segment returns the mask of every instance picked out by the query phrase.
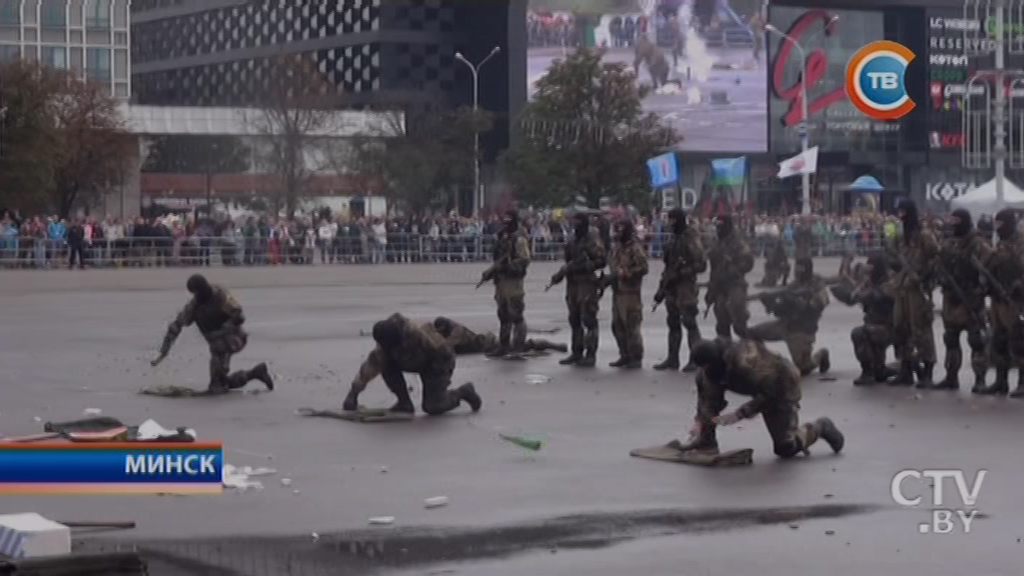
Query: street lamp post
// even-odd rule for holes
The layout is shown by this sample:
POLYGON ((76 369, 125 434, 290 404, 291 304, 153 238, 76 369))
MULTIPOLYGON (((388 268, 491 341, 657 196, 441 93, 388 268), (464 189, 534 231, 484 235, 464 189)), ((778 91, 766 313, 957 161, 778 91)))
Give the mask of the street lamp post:
POLYGON ((495 46, 490 53, 477 64, 473 65, 459 52, 455 54, 455 58, 467 66, 472 73, 473 85, 474 136, 474 149, 473 153, 474 175, 473 212, 477 212, 483 203, 480 181, 480 163, 479 140, 479 131, 477 127, 479 102, 479 71, 491 58, 500 52, 500 47, 495 46))
MULTIPOLYGON (((802 157, 806 159, 806 153, 809 147, 809 128, 807 86, 807 60, 805 50, 800 43, 789 35, 781 31, 770 24, 765 24, 765 30, 778 35, 790 43, 797 49, 801 59, 801 77, 805 80, 801 82, 801 112, 802 120, 800 124, 801 147, 802 157)), ((810 173, 806 170, 802 170, 802 189, 803 205, 802 214, 807 215, 811 214, 810 184, 810 173)), ((834 15, 825 25, 825 30, 840 18, 834 15)))

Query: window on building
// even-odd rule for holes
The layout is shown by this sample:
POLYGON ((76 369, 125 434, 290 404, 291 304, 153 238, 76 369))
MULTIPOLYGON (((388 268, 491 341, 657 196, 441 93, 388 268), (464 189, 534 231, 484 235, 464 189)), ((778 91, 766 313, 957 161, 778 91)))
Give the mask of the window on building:
POLYGON ((42 49, 42 61, 44 64, 53 68, 62 69, 67 69, 68 65, 67 56, 67 49, 63 47, 52 47, 44 46, 42 49))
POLYGON ((19 47, 14 45, 0 45, 0 62, 8 62, 17 59, 19 56, 19 47))
POLYGON ((86 53, 86 78, 92 80, 100 80, 105 81, 110 79, 111 75, 111 49, 89 48, 86 53))
POLYGON ((41 13, 41 26, 44 28, 62 28, 66 27, 66 8, 67 4, 66 0, 42 0, 41 13))
POLYGON ((21 0, 0 0, 0 25, 11 25, 16 26, 20 24, 20 10, 21 0))
POLYGON ((105 30, 110 28, 111 24, 110 14, 111 0, 89 0, 87 15, 86 25, 88 29, 92 29, 105 30))

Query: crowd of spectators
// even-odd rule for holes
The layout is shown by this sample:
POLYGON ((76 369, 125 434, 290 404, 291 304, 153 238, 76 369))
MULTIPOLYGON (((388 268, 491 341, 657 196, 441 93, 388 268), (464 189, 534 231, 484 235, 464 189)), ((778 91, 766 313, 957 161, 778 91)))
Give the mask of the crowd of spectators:
MULTIPOLYGON (((444 216, 418 219, 402 217, 303 217, 291 220, 255 216, 212 219, 170 215, 163 217, 125 221, 115 218, 62 219, 56 216, 23 218, 16 212, 0 212, 0 265, 7 268, 33 268, 157 266, 260 265, 367 264, 415 262, 476 262, 488 260, 500 222, 497 217, 475 218, 444 216)), ((897 236, 900 222, 893 215, 837 216, 809 216, 815 256, 835 256, 849 252, 864 254, 897 236)), ((536 260, 559 260, 569 228, 566 215, 558 211, 544 211, 524 215, 523 224, 536 260)), ((755 215, 739 218, 737 224, 759 257, 779 237, 791 248, 799 217, 755 215)), ((632 216, 652 258, 660 258, 667 232, 663 213, 632 216)), ((707 245, 715 241, 713 218, 694 216, 691 223, 699 227, 707 245)))

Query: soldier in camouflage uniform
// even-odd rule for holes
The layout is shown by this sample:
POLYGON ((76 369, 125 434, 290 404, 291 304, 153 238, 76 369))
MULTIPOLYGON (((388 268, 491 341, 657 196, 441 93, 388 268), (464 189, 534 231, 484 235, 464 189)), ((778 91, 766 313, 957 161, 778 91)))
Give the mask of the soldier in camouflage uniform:
POLYGON ((898 244, 895 263, 899 269, 894 279, 896 293, 894 342, 900 362, 900 371, 891 381, 892 385, 914 385, 915 371, 919 383, 924 387, 931 386, 936 356, 933 331, 934 309, 931 297, 939 248, 938 242, 930 232, 921 229, 917 208, 913 201, 906 199, 899 204, 899 214, 903 224, 903 234, 898 244))
POLYGON ((252 369, 239 371, 229 374, 231 357, 241 351, 247 343, 248 335, 242 327, 245 320, 242 307, 224 287, 210 284, 202 275, 195 274, 187 280, 187 289, 193 296, 169 325, 157 358, 150 363, 155 367, 166 358, 182 329, 195 323, 209 346, 211 356, 209 370, 210 374, 209 391, 213 393, 225 393, 230 390, 243 388, 250 381, 259 379, 270 391, 275 388, 266 363, 261 363, 252 369))
POLYGON ((794 242, 795 246, 794 255, 794 259, 805 258, 809 258, 813 257, 814 233, 809 217, 801 217, 797 220, 794 232, 794 242))
POLYGON ((422 410, 429 415, 440 415, 455 409, 464 401, 476 412, 480 410, 482 401, 472 384, 467 383, 453 390, 449 389, 456 362, 453 350, 431 324, 416 325, 400 314, 395 314, 385 320, 375 323, 372 334, 377 345, 361 365, 342 407, 348 411, 358 410, 358 398, 370 381, 380 375, 388 388, 397 398, 397 402, 390 411, 411 414, 415 412, 404 375, 406 372, 419 374, 422 386, 422 410))
POLYGON ((892 322, 895 303, 893 287, 889 282, 889 265, 883 252, 870 255, 866 264, 854 266, 854 274, 851 278, 855 283, 855 287, 845 284, 832 287, 831 291, 838 300, 849 306, 861 305, 864 313, 863 324, 851 330, 851 339, 856 357, 863 372, 853 383, 857 386, 865 386, 886 381, 890 375, 886 366, 886 352, 892 341, 893 327, 892 322))
MULTIPOLYGON (((668 222, 674 236, 664 249, 664 267, 659 287, 654 297, 656 303, 665 302, 668 330, 668 355, 663 362, 654 366, 654 370, 678 370, 680 366, 679 354, 682 341, 682 328, 687 330, 688 350, 702 338, 697 322, 699 290, 697 286, 697 276, 707 271, 707 263, 699 229, 687 226, 687 214, 677 207, 668 213, 668 222)), ((697 368, 689 362, 683 372, 692 372, 697 368)))
POLYGON ((482 274, 481 282, 493 281, 495 286, 495 297, 499 322, 499 345, 488 352, 488 356, 521 358, 525 346, 527 331, 524 318, 525 304, 524 280, 530 260, 529 244, 524 234, 520 231, 518 214, 513 210, 509 210, 504 217, 504 225, 495 245, 493 255, 493 264, 482 274))
POLYGON ((1017 229, 1017 217, 1013 209, 1004 209, 998 213, 994 221, 998 242, 988 264, 991 305, 990 319, 992 324, 991 345, 991 358, 996 370, 996 382, 976 392, 985 395, 1006 395, 1009 391, 1009 371, 1012 366, 1018 368, 1018 384, 1012 395, 1016 399, 1024 396, 1024 320, 1021 315, 1024 310, 1024 247, 1017 229))
POLYGON ((716 334, 722 338, 730 338, 733 331, 740 338, 746 337, 749 314, 747 306, 747 283, 745 277, 753 268, 754 260, 748 245, 735 231, 731 216, 718 216, 716 228, 718 238, 709 253, 711 271, 705 301, 707 305, 712 305, 716 320, 716 334))
POLYGON ((609 364, 612 367, 624 367, 630 369, 641 369, 644 350, 641 329, 643 317, 641 291, 643 279, 648 273, 647 257, 642 243, 637 239, 634 224, 627 218, 618 223, 617 245, 609 262, 610 274, 605 281, 613 288, 613 317, 612 328, 619 350, 619 359, 609 364))
POLYGON ((588 216, 584 213, 578 213, 573 218, 574 226, 573 235, 565 245, 565 265, 551 277, 550 285, 559 284, 563 279, 567 279, 566 298, 572 335, 570 356, 560 361, 561 365, 576 365, 582 367, 593 367, 596 363, 596 352, 599 344, 598 321, 599 301, 598 297, 599 281, 596 273, 606 266, 606 252, 597 232, 591 228, 588 216))
POLYGON ((801 399, 800 376, 796 367, 782 356, 767 349, 763 343, 751 340, 731 341, 724 339, 701 341, 692 352, 693 361, 701 368, 697 375, 698 403, 697 414, 690 441, 685 444, 677 442, 673 444, 681 451, 695 450, 712 454, 719 453, 715 427, 729 425, 761 415, 773 441, 775 454, 781 458, 788 459, 807 451, 819 438, 827 442, 836 454, 844 447, 844 436, 829 418, 820 418, 812 423, 799 424, 799 407, 801 399), (722 414, 727 405, 726 391, 753 398, 731 413, 722 414))
MULTIPOLYGON (((445 339, 456 355, 490 353, 500 348, 499 338, 492 332, 478 334, 463 325, 444 317, 437 317, 433 322, 433 326, 445 339)), ((565 344, 555 343, 541 339, 526 339, 523 350, 540 352, 550 350, 567 352, 568 348, 565 344)))
POLYGON ((829 302, 828 291, 824 281, 813 273, 813 264, 811 258, 801 258, 796 261, 794 282, 784 289, 763 294, 760 298, 767 311, 778 318, 751 327, 747 335, 751 339, 765 341, 785 341, 792 360, 804 377, 817 369, 823 374, 830 369, 830 358, 828 349, 813 350, 819 323, 823 312, 829 302))
POLYGON ((768 251, 765 266, 765 277, 756 285, 760 287, 774 288, 781 281, 782 287, 787 285, 790 272, 790 267, 785 247, 785 243, 784 238, 780 237, 772 240, 772 244, 768 251))
POLYGON ((982 282, 982 274, 975 262, 986 266, 992 254, 991 246, 973 229, 971 215, 967 210, 959 209, 951 214, 949 236, 942 242, 940 254, 941 273, 939 277, 943 295, 942 314, 944 329, 943 340, 946 347, 945 368, 945 378, 931 388, 953 390, 959 389, 959 373, 962 363, 960 340, 961 332, 966 332, 968 343, 971 349, 971 363, 975 378, 973 391, 977 392, 985 388, 985 378, 988 368, 986 349, 987 345, 985 315, 985 294, 982 282))

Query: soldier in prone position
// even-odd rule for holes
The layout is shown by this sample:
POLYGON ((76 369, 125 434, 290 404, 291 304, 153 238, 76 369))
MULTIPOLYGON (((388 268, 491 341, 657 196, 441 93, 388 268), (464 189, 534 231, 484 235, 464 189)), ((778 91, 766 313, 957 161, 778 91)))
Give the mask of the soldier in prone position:
POLYGON ((397 313, 384 320, 376 323, 373 328, 373 335, 376 345, 361 366, 344 401, 343 408, 348 411, 358 410, 358 398, 371 380, 380 375, 388 388, 397 398, 397 402, 390 411, 411 414, 415 411, 403 373, 415 373, 420 376, 422 387, 422 410, 430 415, 440 415, 455 409, 464 401, 476 412, 480 410, 482 401, 472 384, 467 383, 453 390, 449 389, 455 366, 455 353, 431 324, 417 325, 397 313))
MULTIPOLYGON (((678 207, 668 213, 668 222, 673 234, 672 241, 665 246, 664 257, 664 267, 659 287, 654 297, 656 303, 665 302, 668 328, 668 355, 663 362, 654 366, 655 370, 678 370, 680 366, 679 354, 682 341, 682 329, 686 328, 688 351, 702 338, 697 322, 699 290, 697 284, 697 276, 707 271, 707 262, 699 231, 687 225, 687 213, 678 207)), ((691 372, 697 370, 689 361, 682 371, 691 372)))
POLYGON ((519 227, 519 215, 512 209, 504 215, 504 229, 500 232, 494 248, 493 259, 494 263, 482 276, 481 282, 493 280, 495 287, 495 298, 499 323, 499 333, 498 346, 488 350, 487 355, 493 357, 502 357, 510 354, 520 358, 526 342, 527 332, 524 317, 525 308, 523 280, 530 262, 529 243, 519 227))
POLYGON ((799 404, 801 400, 800 375, 795 366, 780 355, 768 350, 763 343, 751 340, 732 341, 720 338, 713 341, 701 341, 692 351, 693 362, 700 368, 697 375, 698 409, 690 440, 685 444, 674 442, 675 447, 681 451, 697 450, 704 453, 715 454, 719 452, 716 434, 716 426, 726 426, 761 415, 773 441, 775 454, 781 458, 788 459, 808 450, 819 438, 827 442, 836 454, 844 447, 844 436, 829 418, 820 418, 812 423, 799 424, 799 404), (728 403, 725 397, 727 391, 752 398, 733 412, 722 414, 728 403))
POLYGON ((229 374, 231 356, 240 352, 247 345, 248 335, 242 327, 245 320, 242 307, 224 287, 210 284, 203 275, 195 274, 188 279, 187 288, 192 296, 190 300, 169 325, 158 356, 151 364, 154 368, 165 359, 183 328, 195 323, 209 346, 211 356, 209 369, 210 373, 209 391, 213 393, 225 393, 230 390, 243 388, 251 380, 260 380, 270 391, 275 388, 266 363, 261 363, 252 369, 238 371, 229 374))
MULTIPOLYGON (((477 334, 463 325, 445 317, 436 317, 433 322, 433 326, 452 348, 456 355, 490 353, 500 348, 500 342, 498 337, 490 332, 477 334)), ((541 339, 527 339, 523 347, 524 351, 543 351, 552 350, 562 352, 568 352, 568 345, 556 343, 541 339)))
POLYGON ((574 226, 573 235, 565 244, 565 265, 551 277, 550 284, 555 285, 567 279, 566 298, 569 324, 572 330, 570 355, 559 362, 563 365, 574 365, 582 367, 593 367, 596 363, 596 354, 599 342, 598 318, 599 306, 598 292, 599 288, 599 281, 596 273, 606 266, 606 251, 597 231, 592 229, 589 218, 586 213, 580 212, 573 217, 574 226))
POLYGON ((641 369, 644 351, 641 327, 643 316, 641 290, 643 279, 648 272, 647 257, 642 243, 637 239, 634 224, 628 217, 618 222, 618 243, 611 257, 609 265, 611 273, 606 282, 613 288, 613 317, 612 328, 619 350, 619 359, 609 364, 613 368, 641 369))
POLYGON ((824 281, 813 273, 813 263, 809 257, 796 260, 794 282, 784 289, 761 295, 761 300, 767 311, 778 318, 754 326, 747 332, 750 339, 765 341, 785 341, 792 360, 804 377, 817 369, 823 374, 830 369, 829 349, 813 350, 821 316, 829 302, 828 291, 824 281))
POLYGON ((971 215, 967 210, 959 209, 950 214, 950 235, 941 243, 940 260, 944 273, 939 277, 943 295, 942 316, 944 328, 943 340, 946 347, 944 379, 930 388, 941 390, 959 390, 959 373, 962 363, 960 340, 961 332, 966 332, 968 343, 971 349, 971 364, 975 378, 973 392, 979 392, 984 388, 988 366, 985 315, 985 293, 982 282, 982 272, 976 267, 975 262, 987 267, 992 254, 991 246, 973 229, 971 215))

